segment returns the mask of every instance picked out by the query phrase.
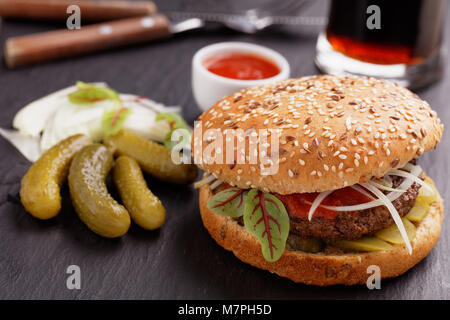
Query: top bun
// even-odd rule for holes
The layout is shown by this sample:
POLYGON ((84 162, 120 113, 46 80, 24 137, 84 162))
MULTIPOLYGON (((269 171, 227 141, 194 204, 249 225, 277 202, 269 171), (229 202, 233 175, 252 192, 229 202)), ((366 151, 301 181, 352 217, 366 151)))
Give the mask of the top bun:
MULTIPOLYGON (((257 163, 249 164, 248 143, 246 139, 246 163, 225 163, 226 156, 225 139, 223 137, 223 148, 210 148, 207 154, 223 156, 224 163, 212 163, 203 158, 199 166, 223 181, 241 188, 256 188, 264 191, 282 194, 313 192, 338 189, 384 175, 393 168, 403 167, 407 162, 436 147, 442 136, 443 126, 429 104, 407 89, 390 82, 373 78, 359 77, 340 77, 328 75, 319 75, 287 80, 269 85, 245 89, 221 100, 201 116, 196 124, 193 141, 194 158, 198 163, 197 156, 206 154, 208 143, 213 143, 205 133, 209 129, 219 129, 223 134, 226 129, 241 129, 247 134, 254 132, 259 135, 259 129, 281 129, 279 136, 279 150, 269 150, 269 155, 278 160, 278 171, 270 175, 262 175, 260 169, 261 160, 257 156, 257 163), (202 128, 203 143, 196 132, 202 128)), ((271 140, 270 133, 266 140, 269 144, 271 140)))

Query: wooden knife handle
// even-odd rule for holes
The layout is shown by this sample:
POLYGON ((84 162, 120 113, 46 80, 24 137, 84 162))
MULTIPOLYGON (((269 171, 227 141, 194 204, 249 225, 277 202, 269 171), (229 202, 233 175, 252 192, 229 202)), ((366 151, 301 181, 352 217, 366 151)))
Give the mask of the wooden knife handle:
POLYGON ((171 33, 169 21, 164 15, 158 14, 148 16, 118 20, 110 22, 85 26, 78 30, 61 30, 22 36, 7 39, 4 49, 5 60, 8 67, 12 68, 39 63, 52 60, 76 56, 128 45, 146 42, 170 37, 171 33))
POLYGON ((135 1, 113 0, 86 0, 82 1, 78 0, 0 0, 0 16, 7 18, 66 20, 70 14, 67 13, 67 8, 71 5, 76 5, 80 7, 82 21, 105 21, 130 17, 141 16, 148 15, 157 11, 155 4, 151 1, 135 1))

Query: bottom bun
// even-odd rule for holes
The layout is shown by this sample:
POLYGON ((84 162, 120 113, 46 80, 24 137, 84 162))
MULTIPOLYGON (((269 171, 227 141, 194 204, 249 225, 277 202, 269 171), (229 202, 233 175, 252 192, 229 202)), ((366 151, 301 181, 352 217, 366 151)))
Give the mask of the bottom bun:
POLYGON ((322 253, 315 254, 298 251, 286 250, 278 261, 271 263, 265 260, 262 254, 259 241, 244 228, 231 218, 218 215, 211 212, 206 205, 212 194, 207 185, 201 188, 199 201, 201 214, 204 225, 216 242, 225 249, 233 252, 235 256, 244 262, 287 278, 295 282, 321 286, 335 285, 339 284, 346 285, 365 284, 369 276, 366 269, 373 264, 379 267, 382 279, 399 276, 404 273, 426 257, 439 239, 444 212, 442 199, 439 194, 436 201, 430 206, 430 210, 424 219, 416 225, 417 227, 416 237, 412 243, 413 252, 410 256, 405 245, 396 245, 393 250, 387 251, 337 254, 329 255, 322 253))

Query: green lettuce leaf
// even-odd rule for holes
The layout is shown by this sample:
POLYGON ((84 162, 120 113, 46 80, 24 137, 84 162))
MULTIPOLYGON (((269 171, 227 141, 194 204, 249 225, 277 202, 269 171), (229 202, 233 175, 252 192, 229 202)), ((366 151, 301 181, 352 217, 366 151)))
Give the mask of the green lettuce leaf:
POLYGON ((237 217, 241 217, 244 213, 244 204, 245 190, 234 187, 231 187, 217 193, 209 200, 207 204, 207 208, 214 213, 220 215, 224 216, 237 217))
POLYGON ((78 89, 74 92, 70 93, 68 96, 69 101, 75 104, 87 104, 105 100, 112 100, 121 102, 119 95, 115 90, 108 88, 95 86, 95 85, 85 83, 80 81, 76 83, 78 89))
POLYGON ((180 129, 185 129, 189 131, 189 132, 193 132, 191 128, 186 122, 179 114, 173 113, 167 112, 169 113, 162 113, 158 114, 155 118, 155 121, 159 121, 163 120, 167 121, 170 126, 170 130, 169 132, 165 137, 164 141, 164 145, 169 148, 171 148, 178 143, 173 141, 172 140, 172 134, 175 130, 180 129))
POLYGON ((169 124, 172 130, 181 128, 186 129, 191 129, 189 125, 186 122, 180 115, 175 113, 168 112, 166 113, 160 113, 155 117, 155 121, 157 121, 166 120, 169 124))
POLYGON ((265 259, 270 262, 275 262, 280 258, 284 251, 290 227, 289 216, 282 202, 277 198, 269 193, 265 193, 256 189, 252 189, 247 195, 245 200, 244 217, 244 224, 247 230, 257 238, 261 244, 262 253, 265 259))
POLYGON ((123 125, 125 121, 131 113, 130 109, 124 107, 120 108, 113 108, 105 109, 102 119, 102 128, 105 135, 114 135, 119 132, 123 125))

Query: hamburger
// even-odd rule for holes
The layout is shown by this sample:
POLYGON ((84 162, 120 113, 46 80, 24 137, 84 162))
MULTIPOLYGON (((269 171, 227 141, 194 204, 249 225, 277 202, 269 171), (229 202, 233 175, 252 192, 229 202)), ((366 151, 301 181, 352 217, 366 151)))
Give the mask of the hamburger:
POLYGON ((442 136, 443 126, 429 104, 407 89, 390 82, 373 78, 320 75, 287 80, 278 83, 246 89, 221 100, 200 116, 194 127, 192 146, 195 163, 205 171, 203 179, 195 184, 200 188, 199 203, 203 224, 218 244, 246 263, 301 283, 322 286, 339 284, 350 285, 367 283, 369 266, 378 266, 382 279, 401 275, 427 256, 439 239, 443 217, 443 201, 431 180, 419 165, 419 158, 423 153, 435 148, 442 136))

